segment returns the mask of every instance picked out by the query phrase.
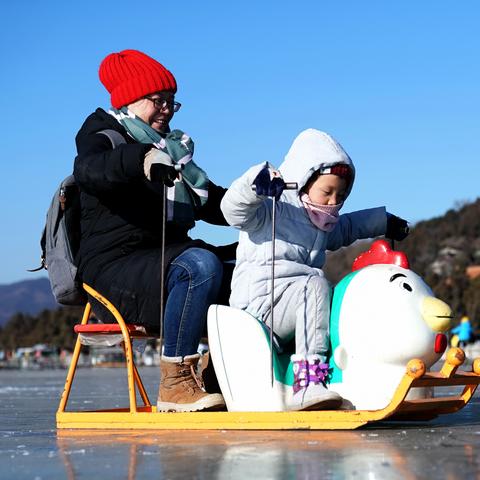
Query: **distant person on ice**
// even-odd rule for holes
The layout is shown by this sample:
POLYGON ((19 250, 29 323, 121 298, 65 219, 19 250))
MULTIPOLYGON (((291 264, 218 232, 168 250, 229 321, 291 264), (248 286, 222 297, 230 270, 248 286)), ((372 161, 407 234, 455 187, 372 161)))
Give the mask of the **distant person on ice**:
POLYGON ((247 311, 270 326, 271 223, 272 197, 277 197, 275 269, 275 298, 274 332, 283 345, 295 338, 296 350, 291 359, 294 365, 294 382, 289 403, 289 410, 338 408, 342 400, 338 394, 327 390, 325 384, 328 368, 326 361, 329 345, 330 288, 322 270, 326 250, 334 250, 360 239, 384 235, 397 240, 403 240, 408 232, 406 221, 388 213, 381 207, 339 215, 340 210, 351 191, 355 175, 353 163, 339 143, 326 133, 308 128, 295 139, 278 172, 270 165, 264 163, 253 167, 233 183, 222 200, 221 207, 228 222, 241 230, 237 252, 237 261, 232 280, 231 305, 247 311), (298 182, 298 191, 284 190, 285 182, 298 182))
POLYGON ((453 346, 465 347, 469 343, 472 341, 473 335, 473 329, 469 317, 465 314, 461 319, 460 324, 455 327, 451 329, 451 333, 455 335, 452 339, 452 347, 453 346), (455 341, 453 341, 453 338, 455 338, 455 341))
MULTIPOLYGON (((190 411, 221 408, 225 403, 221 394, 207 394, 195 372, 199 357, 197 350, 205 325, 207 309, 211 303, 218 303, 221 286, 230 282, 222 280, 223 272, 222 260, 235 257, 219 258, 220 252, 229 254, 228 248, 216 248, 200 240, 193 240, 187 235, 197 219, 218 225, 228 225, 220 209, 220 202, 226 190, 211 182, 206 173, 192 161, 194 143, 187 134, 179 130, 170 130, 170 122, 180 106, 175 97, 177 85, 173 74, 158 62, 140 51, 126 50, 106 56, 99 68, 100 80, 111 95, 111 109, 107 112, 99 108, 87 118, 76 137, 78 155, 75 160, 74 175, 81 191, 81 242, 77 260, 81 279, 107 297, 119 310, 127 321, 158 330, 160 319, 160 290, 163 184, 168 186, 165 270, 164 350, 161 360, 161 380, 157 405, 159 410, 190 411), (114 148, 105 130, 117 131, 126 142, 114 148), (184 170, 179 175, 172 165, 184 164, 184 170)), ((93 302, 95 311, 102 317, 106 312, 99 303, 93 302)))

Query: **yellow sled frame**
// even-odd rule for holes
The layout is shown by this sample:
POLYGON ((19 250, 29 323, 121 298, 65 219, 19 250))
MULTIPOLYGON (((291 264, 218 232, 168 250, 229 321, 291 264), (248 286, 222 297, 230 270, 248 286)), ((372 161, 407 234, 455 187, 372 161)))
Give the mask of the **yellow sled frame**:
MULTIPOLYGON (((464 407, 472 397, 480 381, 480 357, 474 360, 471 372, 457 370, 465 361, 465 353, 459 348, 451 348, 446 355, 446 360, 440 371, 433 373, 427 372, 424 363, 416 358, 408 362, 405 373, 398 386, 391 401, 385 408, 378 410, 348 410, 281 412, 157 412, 155 407, 150 401, 134 363, 131 340, 135 335, 130 332, 120 313, 108 300, 84 283, 85 290, 109 309, 118 323, 122 332, 127 371, 129 395, 129 408, 74 412, 66 411, 67 404, 81 349, 80 335, 77 339, 56 417, 57 429, 91 429, 114 430, 123 429, 194 430, 315 430, 354 429, 373 422, 386 421, 423 421, 430 420, 442 414, 454 413, 464 407), (449 386, 465 386, 459 395, 415 400, 405 400, 410 389, 416 387, 446 387, 449 386), (143 402, 142 406, 137 405, 136 388, 143 402)), ((86 325, 90 317, 91 307, 87 302, 81 324, 86 325)))

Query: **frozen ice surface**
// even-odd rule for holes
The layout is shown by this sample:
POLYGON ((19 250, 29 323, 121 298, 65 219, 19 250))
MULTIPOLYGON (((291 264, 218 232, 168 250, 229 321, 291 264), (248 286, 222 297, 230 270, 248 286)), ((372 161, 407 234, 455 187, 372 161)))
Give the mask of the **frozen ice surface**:
MULTIPOLYGON (((55 426, 55 414, 66 374, 64 370, 13 371, 0 369, 0 479, 24 480, 87 479, 220 479, 334 479, 363 478, 384 480, 412 478, 427 479, 463 479, 480 478, 480 398, 478 394, 464 410, 429 422, 421 423, 383 424, 354 431, 325 431, 253 432, 224 431, 178 432, 158 431, 114 433, 110 432, 84 433, 78 431, 73 435, 58 435, 55 426)), ((98 369, 78 369, 71 397, 71 405, 79 409, 91 409, 93 397, 99 407, 128 406, 126 377, 124 369, 98 369)), ((157 367, 141 368, 141 374, 151 399, 156 398, 159 376, 157 367)))

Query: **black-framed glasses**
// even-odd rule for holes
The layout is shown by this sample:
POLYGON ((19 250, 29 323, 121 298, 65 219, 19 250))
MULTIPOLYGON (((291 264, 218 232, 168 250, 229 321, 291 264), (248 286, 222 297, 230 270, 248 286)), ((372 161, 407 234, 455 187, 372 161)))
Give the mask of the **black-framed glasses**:
POLYGON ((153 102, 155 108, 161 111, 167 108, 172 111, 174 112, 178 112, 181 107, 181 103, 174 101, 172 97, 167 98, 163 97, 159 97, 153 98, 149 96, 147 96, 143 97, 153 102))

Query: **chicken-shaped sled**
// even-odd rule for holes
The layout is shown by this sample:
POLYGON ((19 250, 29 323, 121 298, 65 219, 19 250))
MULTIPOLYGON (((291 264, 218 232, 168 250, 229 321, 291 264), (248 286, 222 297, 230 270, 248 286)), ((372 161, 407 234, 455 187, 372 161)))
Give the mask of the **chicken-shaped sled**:
POLYGON ((285 391, 292 384, 293 376, 289 352, 279 352, 261 322, 243 311, 219 305, 210 306, 208 317, 208 325, 210 352, 228 411, 210 412, 158 413, 150 401, 134 363, 131 342, 133 338, 145 337, 145 333, 125 323, 121 315, 109 301, 86 284, 85 289, 112 312, 118 323, 104 325, 88 323, 91 305, 87 304, 81 325, 77 325, 78 337, 57 415, 57 429, 241 429, 264 430, 299 429, 354 429, 367 424, 384 420, 393 421, 429 420, 443 414, 457 412, 469 402, 480 381, 480 358, 474 359, 472 371, 457 371, 466 358, 461 348, 451 348, 442 367, 433 372, 427 371, 444 353, 447 343, 444 333, 450 326, 451 310, 445 303, 433 297, 432 292, 420 277, 410 270, 405 254, 391 250, 386 241, 376 241, 369 251, 359 256, 354 263, 353 271, 338 283, 333 292, 331 322, 331 374, 328 387, 345 398, 343 409, 327 411, 285 411, 285 391), (130 408, 87 411, 71 411, 67 405, 85 331, 92 335, 120 337, 125 349, 130 408), (464 386, 459 395, 439 396, 440 387, 464 386), (136 388, 143 401, 143 406, 137 405, 136 388))
MULTIPOLYGON (((451 413, 463 407, 472 396, 479 381, 480 359, 473 361, 473 372, 457 372, 465 357, 461 349, 451 349, 446 356, 446 362, 438 373, 428 371, 441 357, 447 346, 447 339, 444 333, 450 328, 451 310, 447 304, 436 298, 422 279, 409 268, 408 260, 403 252, 392 251, 387 241, 379 240, 353 262, 353 271, 339 282, 333 292, 330 327, 331 337, 330 375, 328 388, 339 393, 345 399, 342 411, 316 412, 315 417, 324 421, 322 428, 344 428, 352 422, 350 428, 373 421, 401 418, 416 419, 430 419, 442 413, 451 413), (435 397, 433 387, 466 385, 464 391, 457 397, 435 397)), ((250 411, 280 412, 286 409, 287 392, 294 381, 289 352, 280 352, 274 341, 273 350, 273 386, 269 360, 271 353, 270 336, 263 324, 245 312, 223 306, 212 306, 209 311, 208 324, 210 349, 218 379, 229 411, 250 411)), ((300 418, 310 412, 292 413, 300 418)))

